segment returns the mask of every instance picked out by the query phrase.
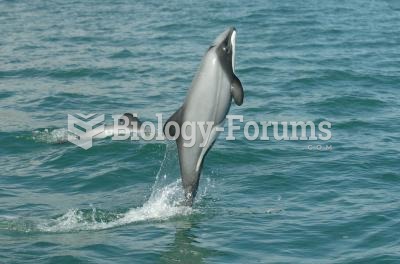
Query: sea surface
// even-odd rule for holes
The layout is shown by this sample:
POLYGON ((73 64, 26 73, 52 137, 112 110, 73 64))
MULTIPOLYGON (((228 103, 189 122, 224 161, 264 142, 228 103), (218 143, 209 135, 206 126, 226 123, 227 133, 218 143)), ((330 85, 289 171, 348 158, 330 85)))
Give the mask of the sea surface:
POLYGON ((141 1, 26 0, 2 1, 0 8, 0 263, 400 263, 400 6, 393 0, 284 1, 141 1), (198 196, 192 209, 179 204, 182 193, 176 147, 172 141, 114 141, 107 139, 94 141, 92 148, 86 150, 64 141, 68 114, 81 113, 106 114, 106 122, 112 122, 111 114, 135 112, 142 121, 156 121, 156 112, 167 118, 180 107, 203 55, 216 36, 230 26, 237 27, 236 73, 244 85, 245 98, 243 106, 232 105, 230 114, 244 115, 244 121, 330 121, 332 137, 329 141, 249 141, 238 131, 236 141, 225 141, 226 132, 222 133, 205 160, 198 196))

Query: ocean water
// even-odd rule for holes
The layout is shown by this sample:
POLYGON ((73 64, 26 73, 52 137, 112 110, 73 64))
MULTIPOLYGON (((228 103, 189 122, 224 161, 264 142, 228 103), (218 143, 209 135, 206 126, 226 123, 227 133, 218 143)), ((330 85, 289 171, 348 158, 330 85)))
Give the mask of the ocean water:
POLYGON ((195 1, 35 1, 0 1, 0 263, 400 263, 400 9, 395 1, 364 0, 346 1, 195 1), (192 209, 179 204, 182 194, 176 148, 172 142, 141 142, 98 140, 90 150, 84 150, 70 143, 58 144, 67 125, 67 113, 114 113, 136 112, 142 120, 156 121, 155 113, 163 113, 167 118, 181 105, 203 55, 216 36, 229 26, 237 27, 236 73, 244 85, 245 99, 243 106, 232 105, 230 113, 244 115, 245 120, 268 121, 328 121, 332 123, 332 139, 328 141, 248 141, 239 133, 236 141, 225 141, 222 133, 205 160, 198 197, 192 209))

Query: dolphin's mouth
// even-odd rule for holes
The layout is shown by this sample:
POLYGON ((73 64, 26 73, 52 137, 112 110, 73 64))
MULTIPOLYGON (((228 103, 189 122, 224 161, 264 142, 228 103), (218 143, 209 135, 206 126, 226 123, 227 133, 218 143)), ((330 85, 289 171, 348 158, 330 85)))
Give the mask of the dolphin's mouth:
POLYGON ((235 69, 235 55, 236 37, 236 29, 235 27, 231 27, 225 31, 225 43, 227 43, 227 48, 231 54, 232 68, 234 72, 235 69))
POLYGON ((215 47, 220 47, 218 46, 222 45, 224 51, 231 56, 232 66, 233 71, 234 71, 235 65, 235 56, 236 36, 236 28, 234 27, 230 27, 222 33, 215 39, 214 43, 210 46, 208 50, 210 50, 215 47))

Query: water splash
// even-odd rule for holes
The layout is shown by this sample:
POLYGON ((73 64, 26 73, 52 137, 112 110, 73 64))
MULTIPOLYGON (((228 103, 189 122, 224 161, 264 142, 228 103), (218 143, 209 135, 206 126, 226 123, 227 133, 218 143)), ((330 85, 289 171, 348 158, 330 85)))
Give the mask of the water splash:
POLYGON ((37 142, 53 144, 59 144, 67 142, 69 133, 67 129, 61 128, 62 129, 57 129, 51 130, 47 129, 41 130, 37 130, 33 131, 32 135, 32 139, 37 142))
MULTIPOLYGON (((181 179, 176 179, 179 174, 179 166, 177 166, 178 158, 175 144, 170 142, 166 142, 165 153, 154 183, 151 188, 150 194, 146 202, 141 206, 122 211, 109 211, 96 208, 82 209, 74 208, 70 209, 65 213, 50 219, 33 220, 17 218, 10 221, 10 219, 4 222, 9 226, 5 229, 21 232, 74 232, 88 230, 100 230, 113 228, 124 225, 149 221, 163 221, 174 217, 187 216, 199 211, 201 209, 195 209, 183 205, 184 199, 184 194, 181 182, 181 179)), ((201 204, 202 200, 207 194, 210 188, 214 188, 214 182, 205 176, 204 182, 199 190, 196 200, 196 204, 201 204)))
MULTIPOLYGON (((36 142, 42 143, 53 144, 60 144, 68 142, 68 137, 77 138, 79 137, 67 129, 63 128, 59 128, 53 129, 46 128, 44 129, 38 129, 32 132, 32 135, 28 137, 24 136, 19 136, 16 138, 24 138, 31 139, 36 142)), ((93 136, 92 139, 97 140, 106 138, 110 138, 114 135, 112 131, 106 130, 104 136, 93 136)), ((148 137, 152 135, 150 129, 145 129, 143 135, 139 134, 143 132, 137 132, 135 136, 143 136, 148 137)), ((104 134, 99 134, 102 135, 104 134)))
POLYGON ((167 177, 167 175, 174 175, 173 169, 176 158, 176 151, 173 151, 173 144, 167 143, 164 157, 151 190, 152 190, 148 200, 140 207, 129 209, 128 211, 120 213, 105 212, 94 208, 88 210, 72 209, 57 218, 45 221, 37 226, 38 230, 44 232, 65 232, 87 230, 98 230, 111 228, 128 224, 146 221, 156 221, 165 220, 172 217, 179 216, 185 216, 190 214, 195 210, 190 207, 183 206, 184 196, 180 178, 176 181, 176 177, 167 177), (169 178, 175 179, 171 183, 169 178))
POLYGON ((98 210, 94 208, 87 210, 71 209, 66 213, 61 216, 51 220, 40 223, 37 227, 38 230, 44 232, 65 232, 87 230, 101 230, 139 222, 148 221, 164 220, 176 216, 183 216, 191 214, 193 210, 192 208, 180 205, 182 200, 180 197, 183 197, 182 193, 180 180, 179 180, 158 190, 150 196, 149 200, 142 206, 137 208, 133 208, 123 213, 114 213, 98 210))

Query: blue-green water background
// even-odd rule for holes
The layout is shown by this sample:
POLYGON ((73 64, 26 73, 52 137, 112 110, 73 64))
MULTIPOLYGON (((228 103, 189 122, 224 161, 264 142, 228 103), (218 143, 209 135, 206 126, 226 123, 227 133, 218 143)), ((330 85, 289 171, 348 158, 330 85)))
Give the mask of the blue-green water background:
POLYGON ((400 185, 399 138, 400 28, 400 12, 394 8, 394 1, 253 1, 74 1, 0 1, 0 263, 302 263, 400 263, 400 185), (175 206, 173 201, 180 191, 179 172, 174 145, 162 143, 96 141, 92 149, 85 151, 71 144, 56 144, 52 133, 39 138, 31 132, 44 128, 64 128, 70 113, 107 113, 139 112, 141 119, 155 121, 155 113, 171 114, 180 106, 204 52, 217 35, 230 25, 237 27, 236 72, 245 88, 245 101, 242 107, 232 106, 231 113, 244 115, 246 120, 315 121, 328 120, 333 124, 331 141, 310 143, 333 146, 331 151, 308 150, 309 142, 246 141, 239 133, 237 141, 225 141, 222 134, 207 157, 200 184, 199 196, 192 211, 175 206))

